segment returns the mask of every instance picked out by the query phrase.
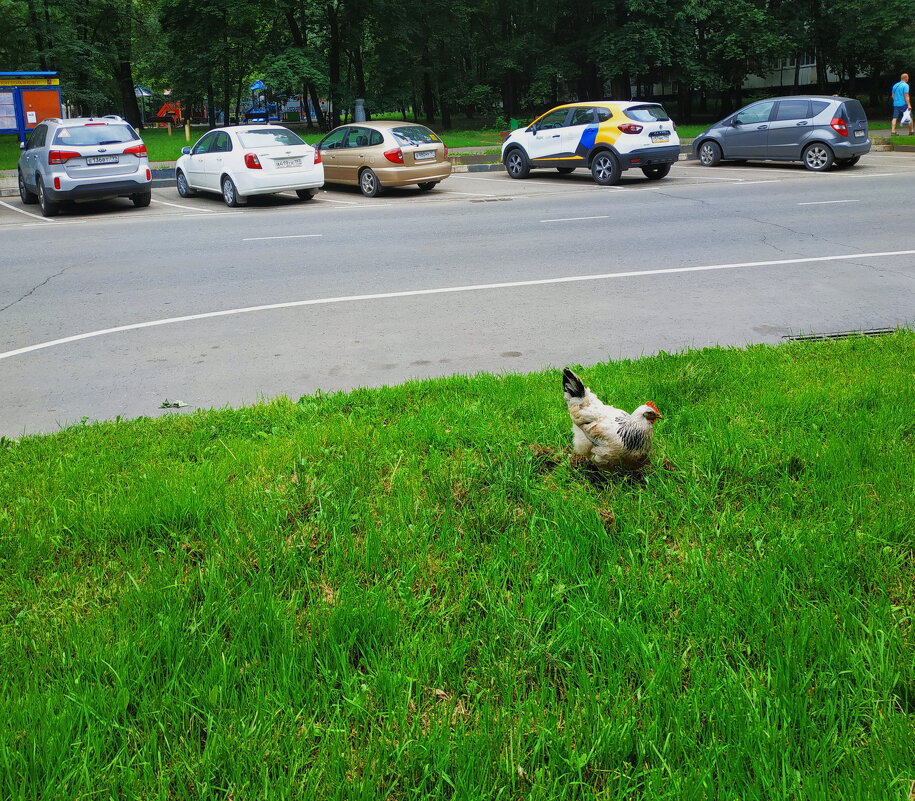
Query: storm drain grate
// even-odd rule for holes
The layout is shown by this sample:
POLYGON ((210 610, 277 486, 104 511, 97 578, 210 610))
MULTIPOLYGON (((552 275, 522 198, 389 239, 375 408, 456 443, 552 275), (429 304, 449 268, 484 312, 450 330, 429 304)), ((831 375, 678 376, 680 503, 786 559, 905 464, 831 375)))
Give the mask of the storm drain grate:
POLYGON ((841 339, 858 336, 866 336, 870 337, 891 334, 899 329, 893 328, 876 328, 876 329, 821 333, 792 336, 783 336, 782 339, 788 341, 805 341, 835 339, 841 339))

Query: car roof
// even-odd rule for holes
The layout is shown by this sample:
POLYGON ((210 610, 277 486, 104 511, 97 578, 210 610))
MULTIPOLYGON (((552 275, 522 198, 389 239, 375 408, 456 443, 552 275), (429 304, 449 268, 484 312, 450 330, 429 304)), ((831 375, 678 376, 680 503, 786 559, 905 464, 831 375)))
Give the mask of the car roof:
POLYGON ((659 101, 636 100, 625 101, 623 100, 596 100, 592 101, 580 101, 572 102, 553 107, 553 109, 562 108, 605 106, 612 106, 620 108, 626 108, 649 105, 661 105, 659 101))
POLYGON ((379 130, 390 130, 395 128, 415 126, 428 127, 425 123, 420 122, 396 120, 373 120, 369 121, 352 121, 337 127, 351 127, 356 126, 379 130))

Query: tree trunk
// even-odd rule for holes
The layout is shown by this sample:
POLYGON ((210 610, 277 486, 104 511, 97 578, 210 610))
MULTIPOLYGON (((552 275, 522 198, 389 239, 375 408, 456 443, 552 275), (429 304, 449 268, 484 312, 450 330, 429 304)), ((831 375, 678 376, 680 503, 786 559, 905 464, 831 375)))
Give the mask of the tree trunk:
POLYGON ((309 82, 308 84, 308 88, 317 121, 318 126, 320 130, 327 130, 328 128, 325 116, 323 111, 321 108, 315 85, 309 82))
POLYGON ((432 125, 435 119, 434 112, 434 97, 431 77, 427 69, 423 74, 423 105, 427 124, 432 125))
POLYGON ((330 100, 331 104, 330 113, 330 121, 332 128, 340 125, 340 108, 342 101, 340 86, 341 69, 340 60, 340 39, 339 22, 337 10, 333 3, 329 3, 327 8, 329 31, 329 46, 328 50, 329 68, 330 100))

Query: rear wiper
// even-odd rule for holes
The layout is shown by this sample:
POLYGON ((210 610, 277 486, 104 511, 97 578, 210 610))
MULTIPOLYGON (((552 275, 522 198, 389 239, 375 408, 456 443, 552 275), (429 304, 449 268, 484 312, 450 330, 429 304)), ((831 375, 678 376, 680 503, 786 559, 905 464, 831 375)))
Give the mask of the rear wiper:
POLYGON ((100 145, 104 145, 121 144, 121 140, 106 140, 98 143, 100 145))

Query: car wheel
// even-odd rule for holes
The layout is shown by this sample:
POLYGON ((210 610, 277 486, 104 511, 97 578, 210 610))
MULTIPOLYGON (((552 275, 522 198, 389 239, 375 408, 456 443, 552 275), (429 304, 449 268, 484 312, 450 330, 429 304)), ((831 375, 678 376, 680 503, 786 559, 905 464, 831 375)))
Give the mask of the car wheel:
POLYGON ((530 164, 524 152, 518 148, 514 148, 507 153, 504 160, 504 165, 510 177, 514 179, 525 179, 530 173, 530 164))
POLYGON ((621 172, 619 164, 615 156, 610 151, 603 151, 596 155, 591 164, 591 169, 592 175, 596 183, 602 186, 609 186, 618 184, 621 177, 621 172))
POLYGON ((296 194, 299 199, 304 201, 308 201, 314 198, 319 190, 316 189, 300 189, 296 190, 296 194))
POLYGON ((698 154, 699 160, 702 165, 708 167, 712 167, 716 166, 721 162, 722 154, 721 147, 716 143, 712 141, 705 141, 700 146, 698 154))
POLYGON ((222 192, 224 201, 228 207, 237 207, 244 204, 238 193, 235 185, 230 176, 224 176, 222 182, 222 192))
POLYGON ((672 164, 668 163, 666 164, 656 165, 644 167, 642 169, 643 174, 650 180, 658 180, 662 179, 668 175, 671 169, 672 164))
POLYGON ((54 202, 49 199, 46 193, 43 182, 40 175, 37 180, 38 197, 38 201, 42 215, 46 217, 56 216, 59 212, 59 204, 54 202))
POLYGON ((569 174, 575 171, 575 167, 557 167, 557 172, 561 174, 569 174))
POLYGON ((853 166, 859 162, 860 158, 860 154, 850 158, 836 160, 837 167, 842 168, 847 168, 853 166))
POLYGON ((151 192, 146 193, 140 193, 131 195, 131 199, 133 202, 135 207, 141 208, 150 206, 151 200, 151 192))
POLYGON ((418 186, 421 191, 426 192, 432 190, 436 186, 438 182, 423 182, 418 184, 418 186))
POLYGON ((196 192, 190 188, 186 177, 182 170, 178 170, 176 174, 176 186, 179 196, 183 198, 189 198, 195 196, 196 192))
POLYGON ((26 186, 24 176, 20 170, 18 173, 18 185, 20 197, 23 204, 28 205, 32 205, 38 202, 38 198, 36 194, 30 191, 26 186))
POLYGON ((804 150, 802 155, 803 163, 809 170, 816 171, 824 171, 828 169, 832 166, 834 159, 833 153, 829 147, 821 143, 814 143, 807 146, 804 150))
POLYGON ((359 181, 360 188, 364 196, 369 197, 374 197, 378 195, 381 190, 381 186, 376 174, 372 170, 367 168, 360 174, 359 181))

